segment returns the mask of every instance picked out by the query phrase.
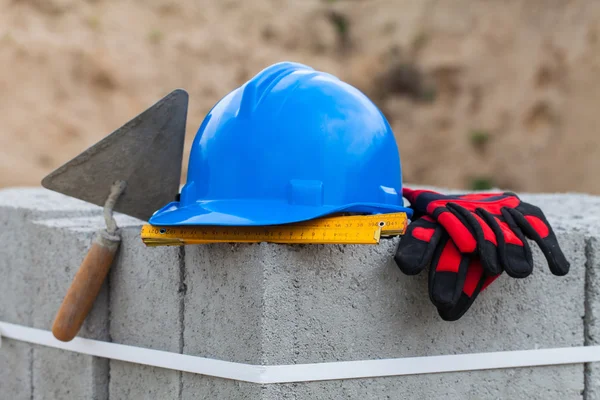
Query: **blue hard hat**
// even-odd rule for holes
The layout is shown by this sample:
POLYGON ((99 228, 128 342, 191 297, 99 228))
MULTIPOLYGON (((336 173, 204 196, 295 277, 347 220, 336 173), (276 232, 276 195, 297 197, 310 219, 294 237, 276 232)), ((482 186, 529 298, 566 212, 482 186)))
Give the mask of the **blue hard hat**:
POLYGON ((361 91, 333 76, 299 63, 282 62, 267 67, 250 80, 221 99, 210 111, 199 128, 191 148, 186 183, 182 188, 179 200, 170 203, 154 213, 148 223, 161 226, 196 225, 268 225, 298 222, 335 213, 373 214, 399 212, 413 213, 403 204, 400 156, 392 130, 383 114, 361 91))

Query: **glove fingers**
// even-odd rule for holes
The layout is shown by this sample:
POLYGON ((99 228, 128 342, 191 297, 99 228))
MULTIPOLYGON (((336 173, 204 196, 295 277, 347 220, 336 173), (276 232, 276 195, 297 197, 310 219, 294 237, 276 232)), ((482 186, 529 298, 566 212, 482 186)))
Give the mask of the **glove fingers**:
POLYGON ((469 264, 462 293, 454 306, 450 308, 438 308, 438 313, 443 320, 448 321, 455 321, 461 318, 470 308, 479 294, 485 290, 493 281, 497 279, 500 275, 490 276, 485 276, 483 268, 479 259, 475 258, 472 258, 469 264))
POLYGON ((506 251, 502 256, 506 265, 505 269, 508 275, 515 278, 524 278, 530 275, 533 270, 533 258, 531 249, 525 235, 520 227, 515 221, 512 215, 509 211, 511 209, 502 209, 501 211, 505 222, 500 222, 503 231, 507 242, 506 251))
POLYGON ((527 237, 535 241, 542 251, 546 258, 550 269, 553 274, 559 276, 564 276, 569 272, 570 264, 561 249, 555 234, 542 211, 537 207, 526 203, 522 203, 517 209, 508 209, 511 215, 527 237))
POLYGON ((409 275, 415 275, 421 272, 431 261, 435 250, 442 234, 442 227, 427 216, 413 221, 409 224, 406 232, 400 240, 394 258, 397 265, 404 274, 409 275))
POLYGON ((451 308, 457 303, 462 293, 469 262, 469 256, 461 253, 447 234, 444 233, 434 254, 429 271, 429 292, 432 303, 439 308, 451 308))
POLYGON ((479 255, 483 269, 489 275, 496 275, 502 272, 501 265, 499 261, 497 248, 498 242, 493 230, 481 217, 456 204, 450 203, 446 208, 451 212, 445 213, 454 216, 455 220, 450 217, 445 215, 442 221, 442 215, 437 219, 444 227, 463 253, 471 253, 475 252, 479 255), (460 246, 464 241, 467 234, 470 240, 474 240, 474 248, 460 246), (460 221, 461 228, 457 226, 456 220, 460 221), (466 233, 461 227, 468 227, 466 233))
POLYGON ((482 217, 495 233, 498 244, 498 256, 501 268, 506 271, 509 276, 516 278, 523 278, 531 274, 533 267, 532 257, 530 248, 521 230, 514 222, 510 214, 507 214, 506 210, 501 210, 505 222, 484 209, 481 208, 476 211, 482 217))
POLYGON ((477 241, 468 224, 461 214, 457 214, 447 207, 439 207, 435 210, 434 217, 450 236, 458 248, 462 253, 469 254, 476 252, 477 248, 477 241))

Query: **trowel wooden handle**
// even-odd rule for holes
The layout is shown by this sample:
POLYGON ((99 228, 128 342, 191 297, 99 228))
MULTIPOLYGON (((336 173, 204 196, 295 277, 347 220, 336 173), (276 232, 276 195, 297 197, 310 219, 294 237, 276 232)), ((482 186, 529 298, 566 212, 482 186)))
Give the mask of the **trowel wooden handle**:
POLYGON ((77 272, 56 315, 52 329, 53 335, 59 340, 67 342, 73 339, 78 333, 92 306, 109 271, 120 242, 120 236, 111 236, 105 231, 97 233, 90 249, 77 272))

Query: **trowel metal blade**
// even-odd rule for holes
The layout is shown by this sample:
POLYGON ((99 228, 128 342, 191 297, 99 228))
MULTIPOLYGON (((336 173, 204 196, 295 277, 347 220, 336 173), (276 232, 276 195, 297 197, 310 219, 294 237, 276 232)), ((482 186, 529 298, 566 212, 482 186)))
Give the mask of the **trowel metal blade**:
POLYGON ((46 176, 41 182, 43 187, 82 200, 101 206, 105 203, 112 184, 117 180, 126 180, 127 188, 117 202, 114 210, 146 221, 157 210, 173 200, 179 191, 189 94, 183 89, 176 89, 127 123, 76 157, 46 176))

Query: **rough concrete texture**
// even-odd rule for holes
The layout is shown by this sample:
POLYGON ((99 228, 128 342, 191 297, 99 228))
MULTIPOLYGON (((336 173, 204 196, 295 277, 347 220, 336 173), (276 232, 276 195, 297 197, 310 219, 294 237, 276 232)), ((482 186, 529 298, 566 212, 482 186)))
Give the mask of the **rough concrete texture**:
POLYGON ((449 373, 424 377, 420 376, 390 377, 371 379, 350 380, 273 385, 267 387, 261 399, 382 399, 413 399, 417 400, 446 399, 458 400, 467 399, 500 399, 504 400, 523 399, 555 400, 570 399, 581 399, 583 382, 579 382, 580 373, 576 374, 558 367, 541 367, 536 370, 531 368, 500 371, 483 371, 475 373, 449 373), (566 388, 561 387, 561 383, 568 384, 566 388), (569 378, 575 378, 575 382, 569 382, 569 378), (551 384, 548 381, 558 381, 551 384))
POLYGON ((540 253, 536 252, 536 269, 529 279, 519 281, 503 276, 487 289, 464 317, 454 323, 442 322, 428 299, 426 272, 417 277, 404 276, 395 265, 392 259, 396 241, 368 248, 352 246, 332 250, 324 246, 301 250, 288 246, 272 247, 271 257, 266 269, 265 314, 263 329, 265 333, 264 352, 267 363, 308 363, 312 362, 509 350, 576 345, 583 343, 583 328, 581 320, 584 314, 584 244, 582 236, 564 237, 561 245, 576 268, 564 278, 554 277, 540 261, 540 253), (285 326, 276 316, 287 317, 285 326), (539 292, 553 295, 540 297, 539 292), (280 282, 290 282, 287 286, 281 286, 280 282))
POLYGON ((218 378, 208 377, 200 375, 183 373, 182 400, 213 399, 243 400, 250 399, 265 399, 268 386, 263 386, 253 383, 241 382, 218 378))
MULTIPOLYGON (((55 226, 51 220, 47 221, 42 218, 26 223, 30 230, 29 239, 34 246, 30 250, 30 264, 26 267, 31 270, 36 278, 32 291, 32 326, 41 329, 50 330, 56 313, 69 286, 80 264, 89 248, 93 233, 100 225, 101 217, 89 216, 86 231, 77 231, 55 226)), ((108 360, 40 346, 33 346, 33 399, 50 399, 83 398, 107 399, 106 385, 108 381, 108 360)), ((108 339, 107 319, 108 315, 108 302, 105 284, 79 334, 80 336, 102 340, 108 339)))
POLYGON ((186 248, 185 283, 187 290, 185 298, 184 322, 184 353, 245 363, 260 364, 262 360, 262 332, 263 294, 266 283, 264 278, 265 252, 267 246, 260 244, 216 244, 205 246, 190 246, 186 248))
MULTIPOLYGON (((186 246, 185 251, 185 283, 184 336, 184 353, 187 354, 253 364, 261 364, 263 360, 263 334, 262 330, 263 298, 265 283, 264 278, 265 246, 261 244, 215 244, 204 246, 186 246)), ((199 394, 212 398, 231 398, 235 399, 260 398, 261 390, 259 386, 245 383, 205 377, 186 373, 183 377, 183 400, 197 399, 199 394)))
MULTIPOLYGON (((24 294, 32 292, 34 275, 30 267, 30 249, 32 245, 29 239, 29 232, 24 225, 25 212, 0 212, 0 221, 4 229, 0 229, 0 284, 0 320, 17 324, 31 325, 32 302, 33 296, 24 294)), ((28 344, 7 339, 4 339, 0 351, 0 393, 7 398, 18 400, 30 400, 32 395, 32 371, 31 364, 33 360, 32 349, 28 344)))
MULTIPOLYGON (((55 211, 66 215, 70 213, 79 214, 88 210, 70 204, 60 205, 60 195, 46 195, 47 191, 35 190, 23 191, 5 190, 0 197, 0 217, 4 229, 0 230, 1 251, 0 264, 0 305, 0 317, 4 321, 49 329, 56 308, 52 309, 61 298, 56 285, 60 276, 75 271, 73 257, 81 247, 79 240, 65 231, 52 229, 33 223, 32 219, 50 215, 55 211)), ((80 365, 72 371, 55 367, 65 358, 80 360, 79 356, 7 340, 7 351, 0 352, 2 359, 1 370, 3 394, 12 399, 53 398, 61 398, 61 385, 51 381, 70 377, 67 382, 84 391, 79 393, 75 388, 73 394, 84 394, 96 384, 96 379, 81 379, 88 370, 80 365), (48 374, 54 375, 48 380, 48 374)), ((93 358, 87 357, 88 362, 94 362, 93 358)), ((104 302, 99 301, 100 309, 104 302)))
MULTIPOLYGON (((122 239, 127 245, 121 248, 109 278, 111 308, 110 331, 112 341, 124 344, 180 353, 182 349, 182 337, 181 314, 184 288, 181 284, 180 274, 183 260, 178 247, 146 248, 139 236, 139 227, 123 228, 122 239)), ((169 370, 111 360, 110 365, 110 399, 180 399, 181 372, 169 370)))
MULTIPOLYGON (((539 251, 535 246, 536 271, 529 279, 518 281, 504 277, 491 286, 462 320, 452 324, 441 322, 427 298, 425 274, 418 277, 404 277, 391 260, 397 240, 389 240, 378 246, 293 246, 262 244, 258 245, 216 245, 186 248, 186 256, 185 353, 242 362, 254 362, 259 355, 263 364, 298 363, 525 349, 548 347, 577 346, 583 344, 585 257, 583 235, 561 235, 561 245, 575 267, 565 278, 556 278, 549 273, 539 251), (539 293, 553 294, 540 297, 539 293)), ((491 371, 395 379, 354 380, 343 383, 344 392, 369 398, 377 398, 408 389, 418 396, 420 386, 425 385, 428 393, 436 396, 471 393, 488 396, 477 388, 479 381, 487 379, 497 384, 484 390, 492 394, 510 395, 511 391, 534 398, 580 398, 583 390, 583 365, 522 369, 517 375, 512 371, 491 371), (455 379, 470 383, 456 387, 450 384, 455 379)), ((279 398, 283 396, 302 398, 338 398, 339 381, 307 384, 271 385, 261 391, 263 398, 279 398)), ((184 373, 184 399, 188 388, 210 387, 210 395, 215 397, 214 386, 195 384, 206 379, 184 373)))
MULTIPOLYGON (((536 270, 530 279, 518 281, 503 277, 488 288, 464 317, 455 323, 441 322, 429 301, 426 288, 426 276, 408 277, 402 275, 391 259, 395 245, 391 243, 372 248, 366 252, 361 248, 346 247, 343 251, 323 248, 310 251, 281 247, 274 250, 265 282, 290 282, 287 287, 268 287, 265 297, 266 308, 281 317, 263 319, 267 363, 295 363, 464 353, 572 346, 583 345, 584 285, 584 242, 582 236, 562 236, 562 246, 576 267, 566 278, 558 279, 549 273, 536 251, 536 270), (282 316, 287 316, 285 326, 280 326, 282 316)), ((410 393, 409 398, 463 398, 471 395, 477 398, 547 398, 579 399, 584 388, 582 364, 547 368, 532 368, 407 377, 395 379, 372 379, 273 386, 268 387, 269 399, 295 395, 299 398, 341 398, 380 398, 393 393, 410 393)))
POLYGON ((32 367, 31 362, 33 358, 31 346, 26 343, 8 339, 3 339, 2 347, 0 349, 0 399, 29 400, 32 398, 32 367))
POLYGON ((38 188, 9 188, 1 190, 0 201, 0 207, 17 211, 30 213, 34 215, 40 215, 49 214, 53 216, 67 215, 72 216, 78 214, 83 215, 98 214, 102 211, 100 208, 90 204, 49 190, 38 188))
MULTIPOLYGON (((88 249, 93 232, 103 225, 100 208, 42 189, 8 189, 0 192, 0 218, 5 229, 0 231, 1 248, 0 273, 3 278, 0 282, 0 320, 50 330, 57 310, 72 279, 88 249)), ((2 393, 11 399, 58 399, 83 398, 108 399, 108 360, 78 354, 70 352, 6 340, 8 351, 0 351, 0 372, 2 393), (9 391, 4 391, 5 384, 9 391)), ((79 334, 80 336, 103 340, 108 339, 108 292, 104 286, 79 334)), ((129 221, 121 216, 119 222, 129 221)))
MULTIPOLYGON (((556 231, 572 266, 570 274, 561 278, 551 275, 537 246, 532 242, 536 263, 534 274, 520 281, 503 276, 487 289, 463 318, 453 323, 441 322, 427 296, 426 275, 404 276, 391 260, 398 239, 384 240, 379 246, 296 246, 264 244, 223 244, 160 248, 145 248, 139 237, 140 221, 121 216, 116 217, 123 229, 123 242, 104 289, 80 335, 137 346, 239 362, 269 365, 542 348, 595 344, 599 334, 596 323, 600 283, 595 283, 598 248, 593 219, 586 219, 585 214, 600 215, 600 198, 580 196, 587 209, 577 206, 578 197, 563 195, 525 195, 521 197, 542 207, 556 231)), ((415 398, 478 398, 583 399, 591 399, 597 399, 597 365, 572 365, 276 385, 260 385, 105 360, 5 339, 0 352, 0 398, 21 399, 87 398, 194 399, 198 398, 263 399, 415 398)), ((48 330, 61 299, 89 245, 92 233, 103 225, 99 208, 75 201, 45 190, 0 191, 0 219, 6 228, 0 232, 3 245, 0 260, 0 320, 48 330)))
MULTIPOLYGON (((587 262, 586 303, 586 319, 585 323, 586 345, 600 345, 600 238, 590 238, 587 243, 586 252, 588 257, 587 262)), ((597 363, 590 363, 585 366, 585 381, 586 385, 585 394, 585 400, 600 400, 600 365, 597 363)))

